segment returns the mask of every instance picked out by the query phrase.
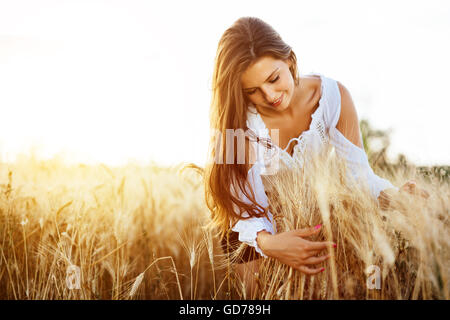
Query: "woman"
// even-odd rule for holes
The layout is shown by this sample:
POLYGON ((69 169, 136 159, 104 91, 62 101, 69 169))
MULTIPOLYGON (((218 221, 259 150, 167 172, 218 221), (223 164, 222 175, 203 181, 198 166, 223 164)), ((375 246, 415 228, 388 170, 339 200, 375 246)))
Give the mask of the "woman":
MULTIPOLYGON (((287 45, 273 28, 258 18, 246 17, 237 20, 223 35, 219 42, 212 81, 211 128, 219 133, 211 140, 210 156, 215 160, 209 162, 205 169, 205 192, 208 206, 212 213, 213 222, 220 227, 224 251, 229 253, 243 242, 249 246, 236 269, 247 284, 251 283, 249 276, 256 270, 261 257, 272 257, 306 274, 313 275, 325 270, 318 265, 331 257, 326 251, 336 244, 329 242, 313 242, 305 238, 320 232, 320 226, 280 233, 276 233, 272 215, 268 209, 268 202, 260 174, 267 174, 262 154, 254 149, 255 144, 272 147, 279 151, 281 160, 287 164, 299 157, 306 148, 321 149, 326 143, 331 143, 339 154, 347 160, 349 169, 355 174, 361 175, 360 168, 364 169, 363 176, 368 182, 373 196, 384 209, 398 190, 390 182, 375 175, 369 165, 363 149, 357 114, 349 92, 341 83, 322 75, 298 76, 296 56, 291 47, 287 45), (235 146, 229 144, 225 137, 227 129, 245 131, 245 162, 236 161, 239 155, 233 155, 233 163, 223 163, 217 141, 217 136, 222 141, 227 141, 227 155, 235 150, 235 146), (278 137, 271 137, 272 129, 277 129, 278 137)), ((414 181, 409 181, 400 190, 417 191, 414 181)))

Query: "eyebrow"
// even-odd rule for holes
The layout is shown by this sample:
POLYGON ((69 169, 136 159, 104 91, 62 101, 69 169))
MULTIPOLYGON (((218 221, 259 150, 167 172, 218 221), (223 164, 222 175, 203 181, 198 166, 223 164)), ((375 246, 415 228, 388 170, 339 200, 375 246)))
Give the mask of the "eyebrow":
MULTIPOLYGON (((270 79, 274 73, 280 69, 279 67, 273 71, 265 81, 269 81, 267 80, 270 79)), ((250 88, 245 88, 242 90, 248 90, 253 89, 258 87, 252 87, 250 88)))

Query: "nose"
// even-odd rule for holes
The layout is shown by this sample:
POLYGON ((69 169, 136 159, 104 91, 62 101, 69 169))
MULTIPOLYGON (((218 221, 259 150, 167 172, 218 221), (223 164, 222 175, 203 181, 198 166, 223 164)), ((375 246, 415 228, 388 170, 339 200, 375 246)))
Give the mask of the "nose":
POLYGON ((264 94, 266 101, 270 104, 274 102, 277 98, 276 93, 273 91, 269 89, 266 89, 262 88, 262 90, 264 94))

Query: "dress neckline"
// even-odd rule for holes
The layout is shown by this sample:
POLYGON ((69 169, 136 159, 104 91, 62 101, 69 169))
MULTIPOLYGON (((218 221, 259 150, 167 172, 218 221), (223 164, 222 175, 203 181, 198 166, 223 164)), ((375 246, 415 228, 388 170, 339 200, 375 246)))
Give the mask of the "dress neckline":
POLYGON ((289 156, 289 158, 294 159, 295 149, 299 144, 300 140, 307 134, 312 131, 314 120, 317 115, 323 107, 323 102, 325 94, 325 85, 324 76, 319 73, 312 73, 309 75, 318 75, 320 79, 321 83, 321 95, 319 100, 319 104, 315 111, 311 114, 311 122, 308 129, 303 131, 298 137, 294 137, 290 139, 285 148, 283 149, 276 144, 272 142, 272 140, 269 134, 269 131, 258 111, 252 104, 251 106, 252 110, 256 115, 256 117, 261 126, 267 134, 265 138, 267 138, 273 146, 274 146, 283 153, 289 156), (287 151, 292 141, 297 140, 297 145, 294 146, 292 153, 292 155, 287 151))

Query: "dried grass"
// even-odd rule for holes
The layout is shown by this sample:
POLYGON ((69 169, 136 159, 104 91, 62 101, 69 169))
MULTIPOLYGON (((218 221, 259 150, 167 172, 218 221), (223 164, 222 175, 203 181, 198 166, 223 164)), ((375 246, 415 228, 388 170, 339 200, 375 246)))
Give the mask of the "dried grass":
MULTIPOLYGON (((204 203, 201 177, 197 172, 172 168, 127 166, 114 168, 105 166, 68 166, 56 160, 43 161, 23 158, 14 163, 0 163, 0 299, 185 299, 239 299, 244 297, 243 287, 223 253, 213 230, 204 228, 208 221, 209 214, 204 203), (66 282, 69 265, 80 267, 80 289, 69 289, 66 282)), ((450 188, 447 182, 422 180, 418 177, 392 176, 391 181, 396 185, 413 178, 432 195, 427 202, 417 200, 406 194, 399 200, 397 210, 381 211, 362 189, 343 181, 341 163, 329 155, 318 161, 306 161, 311 165, 290 170, 280 170, 277 175, 265 177, 264 181, 279 232, 321 224, 324 231, 314 240, 332 240, 338 244, 324 272, 315 276, 307 276, 273 259, 264 259, 254 280, 259 290, 250 298, 259 299, 449 299, 449 208, 450 188), (379 266, 381 273, 381 290, 369 290, 366 285, 369 265, 379 266)))

